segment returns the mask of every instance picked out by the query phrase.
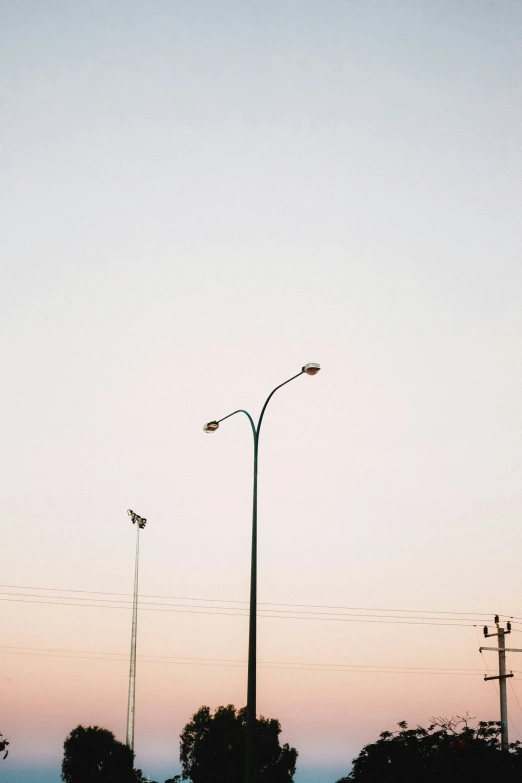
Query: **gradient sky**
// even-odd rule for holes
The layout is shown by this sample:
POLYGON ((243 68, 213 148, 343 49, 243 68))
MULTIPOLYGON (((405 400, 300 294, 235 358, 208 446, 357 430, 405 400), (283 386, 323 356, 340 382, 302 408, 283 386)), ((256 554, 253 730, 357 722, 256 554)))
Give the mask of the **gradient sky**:
MULTIPOLYGON (((248 599, 252 443, 247 421, 236 416, 212 436, 203 435, 202 424, 242 406, 257 414, 270 390, 312 360, 323 363, 319 376, 299 378, 275 396, 265 418, 260 451, 259 601, 476 614, 479 626, 495 612, 521 616, 522 288, 520 213, 522 190, 522 5, 516 0, 150 0, 20 0, 0 2, 0 315, 2 436, 0 440, 1 610, 0 729, 11 741, 11 755, 0 767, 7 783, 58 783, 63 739, 78 723, 103 725, 124 740, 131 610, 23 603, 18 598, 49 588, 129 594, 133 586, 134 531, 125 512, 130 507, 150 520, 142 536, 141 593, 175 597, 184 608, 248 599)), ((259 619, 259 660, 295 664, 292 670, 260 668, 258 709, 282 721, 283 738, 300 750, 297 783, 335 783, 364 744, 402 720, 426 725, 431 715, 469 712, 481 719, 498 719, 495 684, 485 682, 474 623, 428 625, 325 620, 259 619), (468 674, 324 671, 331 664, 475 669, 468 674)), ((155 657, 138 668, 136 735, 137 764, 160 782, 178 770, 178 733, 199 706, 246 702, 247 617, 192 613, 141 611, 138 653, 155 657)), ((513 739, 522 734, 522 711, 509 690, 513 739)), ((511 683, 522 703, 521 674, 511 683)))

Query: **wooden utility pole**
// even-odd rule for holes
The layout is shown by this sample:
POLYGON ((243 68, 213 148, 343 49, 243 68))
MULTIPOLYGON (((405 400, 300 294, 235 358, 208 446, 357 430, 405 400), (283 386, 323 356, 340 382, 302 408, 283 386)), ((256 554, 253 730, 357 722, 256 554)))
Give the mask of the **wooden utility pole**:
POLYGON ((484 636, 487 638, 496 636, 498 641, 498 647, 483 647, 479 648, 480 653, 484 650, 491 651, 498 651, 499 668, 499 672, 498 676, 485 676, 483 680, 499 680, 500 702, 501 736, 501 746, 503 750, 508 750, 508 722, 507 699, 507 692, 506 679, 514 676, 512 672, 508 674, 506 672, 506 651, 515 652, 522 652, 522 649, 508 648, 505 647, 505 635, 511 633, 511 623, 508 621, 505 629, 500 627, 499 616, 495 615, 494 621, 497 629, 495 633, 489 633, 488 627, 484 625, 484 636))

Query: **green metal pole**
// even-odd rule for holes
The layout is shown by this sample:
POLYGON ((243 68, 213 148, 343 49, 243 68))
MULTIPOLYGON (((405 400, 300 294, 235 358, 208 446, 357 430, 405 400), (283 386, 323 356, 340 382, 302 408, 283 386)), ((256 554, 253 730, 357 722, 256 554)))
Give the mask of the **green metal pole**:
POLYGON ((253 488, 252 524, 250 598, 249 613, 249 636, 248 659, 247 693, 246 730, 245 757, 245 783, 256 783, 257 760, 256 725, 256 685, 257 663, 257 506, 258 484, 258 455, 260 430, 266 408, 271 398, 277 390, 307 371, 308 364, 298 373, 274 389, 265 401, 256 427, 252 418, 246 410, 240 409, 220 419, 207 424, 204 429, 211 432, 215 431, 221 422, 238 413, 244 413, 249 419, 252 429, 254 440, 254 465, 253 488))
POLYGON ((259 430, 254 430, 254 465, 253 488, 252 530, 251 559, 250 602, 249 615, 249 637, 248 660, 246 735, 245 776, 246 783, 255 783, 256 773, 256 744, 255 740, 256 728, 256 685, 257 663, 257 502, 259 430))
POLYGON ((256 703, 257 647, 257 503, 259 435, 265 411, 270 400, 276 391, 291 381, 303 374, 304 370, 300 372, 275 388, 267 398, 261 411, 257 427, 252 426, 254 437, 254 467, 253 490, 252 537, 251 562, 250 605, 249 616, 249 642, 247 692, 246 749, 245 764, 245 783, 256 783, 257 760, 256 755, 257 748, 256 737, 256 703))

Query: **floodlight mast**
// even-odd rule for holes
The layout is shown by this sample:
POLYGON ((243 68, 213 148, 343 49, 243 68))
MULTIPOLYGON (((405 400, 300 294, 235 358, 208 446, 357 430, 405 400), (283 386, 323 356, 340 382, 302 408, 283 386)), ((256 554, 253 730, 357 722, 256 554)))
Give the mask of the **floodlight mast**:
POLYGON ((137 630, 138 590, 139 548, 139 531, 145 528, 147 520, 129 509, 127 513, 131 519, 133 524, 136 524, 136 547, 135 566, 132 623, 130 663, 129 680, 128 705, 127 723, 126 744, 134 751, 135 698, 136 670, 136 652, 137 630))

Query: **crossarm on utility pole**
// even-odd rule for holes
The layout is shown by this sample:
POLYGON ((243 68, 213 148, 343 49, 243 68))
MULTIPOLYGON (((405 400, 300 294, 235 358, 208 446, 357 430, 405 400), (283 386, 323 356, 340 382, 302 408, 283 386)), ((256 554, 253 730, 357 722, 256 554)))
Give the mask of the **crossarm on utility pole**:
POLYGON ((522 649, 514 648, 508 648, 502 647, 504 648, 492 647, 480 647, 478 652, 482 652, 484 650, 488 651, 503 652, 522 652, 522 649))
POLYGON ((484 680, 486 681, 491 680, 501 680, 514 677, 514 676, 515 675, 513 673, 501 675, 493 676, 484 676, 484 680))

